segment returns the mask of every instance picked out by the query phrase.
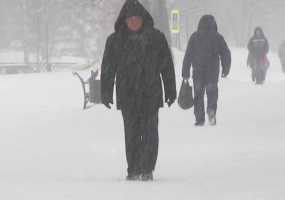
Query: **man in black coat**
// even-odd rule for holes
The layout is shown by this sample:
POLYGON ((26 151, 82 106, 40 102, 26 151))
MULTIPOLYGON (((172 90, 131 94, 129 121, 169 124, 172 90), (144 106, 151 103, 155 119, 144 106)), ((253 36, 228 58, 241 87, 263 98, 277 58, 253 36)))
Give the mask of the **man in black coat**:
POLYGON ((170 107, 176 99, 176 88, 174 67, 171 53, 165 36, 159 31, 154 28, 153 20, 151 16, 141 4, 136 0, 127 0, 124 5, 115 24, 115 32, 109 36, 107 40, 102 64, 101 75, 101 88, 102 102, 108 109, 113 102, 113 89, 116 78, 116 92, 117 108, 121 110, 124 121, 125 133, 126 153, 128 165, 128 173, 127 180, 152 180, 157 158, 158 150, 158 114, 159 108, 163 106, 163 91, 162 82, 163 80, 165 100, 170 107))
POLYGON ((258 84, 263 84, 266 78, 266 73, 268 69, 269 65, 269 61, 268 60, 267 55, 269 51, 269 46, 267 38, 265 36, 263 31, 261 27, 256 27, 254 31, 254 34, 249 41, 248 46, 249 53, 247 61, 247 63, 250 67, 252 70, 252 80, 258 84))
POLYGON ((198 26, 198 30, 194 33, 192 35, 189 41, 183 63, 182 78, 187 81, 190 77, 190 73, 191 65, 193 68, 194 96, 194 111, 196 119, 195 126, 203 126, 205 122, 204 94, 207 93, 207 112, 211 126, 216 124, 216 116, 218 96, 218 84, 220 68, 220 60, 222 65, 222 77, 225 77, 229 74, 231 65, 231 54, 229 49, 223 37, 218 33, 217 24, 213 16, 209 15, 204 15, 201 19, 198 26))

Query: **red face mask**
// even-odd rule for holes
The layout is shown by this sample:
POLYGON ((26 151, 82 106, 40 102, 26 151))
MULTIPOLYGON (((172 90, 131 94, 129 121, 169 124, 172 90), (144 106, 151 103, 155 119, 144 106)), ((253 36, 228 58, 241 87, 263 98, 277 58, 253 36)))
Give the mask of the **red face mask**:
POLYGON ((134 32, 136 32, 140 31, 143 25, 143 21, 142 17, 138 16, 134 16, 127 18, 126 23, 127 23, 127 27, 130 28, 128 29, 134 32))

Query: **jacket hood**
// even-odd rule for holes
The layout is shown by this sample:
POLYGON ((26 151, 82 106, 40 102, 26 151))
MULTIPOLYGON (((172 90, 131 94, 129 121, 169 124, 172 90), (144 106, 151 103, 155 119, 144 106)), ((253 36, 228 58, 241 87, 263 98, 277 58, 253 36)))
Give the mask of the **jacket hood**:
POLYGON ((118 32, 125 29, 126 27, 126 20, 128 17, 135 16, 141 16, 143 19, 144 27, 149 26, 153 27, 154 25, 153 19, 151 15, 149 13, 138 0, 126 0, 126 1, 121 10, 115 24, 115 31, 118 32))
POLYGON ((265 37, 263 30, 261 27, 256 27, 254 31, 254 37, 257 37, 257 31, 260 31, 261 32, 261 36, 264 37, 265 37))
POLYGON ((218 27, 215 19, 214 16, 210 15, 206 15, 202 16, 202 17, 199 22, 198 28, 198 32, 216 32, 218 31, 218 27))

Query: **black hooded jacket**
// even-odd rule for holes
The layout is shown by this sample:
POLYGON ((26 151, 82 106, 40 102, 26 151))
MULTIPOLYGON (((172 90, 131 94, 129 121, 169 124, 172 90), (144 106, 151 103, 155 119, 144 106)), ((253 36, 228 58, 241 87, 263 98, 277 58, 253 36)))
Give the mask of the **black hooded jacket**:
POLYGON ((127 0, 120 12, 119 16, 115 24, 115 32, 108 37, 106 44, 101 70, 101 93, 103 103, 109 103, 113 101, 113 91, 115 79, 116 79, 117 109, 130 109, 136 112, 152 112, 156 111, 163 106, 163 97, 162 80, 164 84, 165 99, 174 101, 176 98, 176 90, 174 66, 170 50, 166 39, 162 33, 154 28, 153 19, 143 6, 136 0, 127 0), (141 16, 143 19, 143 27, 138 33, 134 33, 128 30, 126 23, 126 19, 131 16, 141 16))
POLYGON ((222 72, 224 75, 228 75, 231 65, 231 53, 223 37, 218 32, 217 24, 213 16, 209 15, 204 15, 201 19, 198 26, 198 30, 194 33, 192 35, 189 41, 183 63, 182 76, 185 80, 190 78, 190 71, 192 65, 195 74, 195 71, 204 71, 209 74, 214 73, 212 74, 216 74, 219 72, 220 60, 222 65, 222 72))

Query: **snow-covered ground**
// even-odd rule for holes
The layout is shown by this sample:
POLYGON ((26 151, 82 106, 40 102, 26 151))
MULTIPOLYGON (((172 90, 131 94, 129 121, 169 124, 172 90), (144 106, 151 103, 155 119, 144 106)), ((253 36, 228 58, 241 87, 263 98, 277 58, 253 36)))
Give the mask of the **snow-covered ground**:
MULTIPOLYGON (((100 105, 86 111, 82 110, 82 93, 79 81, 68 72, 39 74, 0 76, 0 199, 7 200, 88 200, 119 199, 126 200, 141 199, 156 200, 160 199, 199 200, 283 200, 285 196, 285 114, 284 110, 285 94, 285 75, 281 73, 281 67, 275 54, 270 55, 271 65, 267 83, 263 86, 256 86, 250 82, 250 74, 246 64, 246 50, 233 49, 233 67, 230 77, 220 82, 220 97, 217 127, 197 128, 193 126, 194 121, 193 110, 183 112, 176 104, 172 109, 165 108, 160 111, 160 148, 158 164, 155 174, 156 179, 153 183, 125 182, 126 168, 124 149, 123 123, 120 113, 114 109, 108 110, 100 105)), ((178 88, 180 85, 180 68, 183 54, 175 50, 178 88)))

